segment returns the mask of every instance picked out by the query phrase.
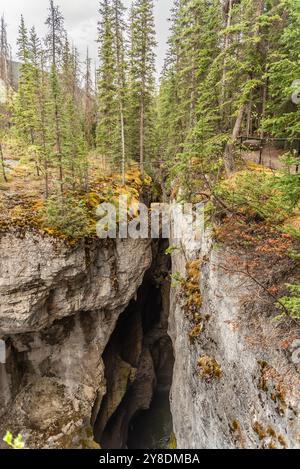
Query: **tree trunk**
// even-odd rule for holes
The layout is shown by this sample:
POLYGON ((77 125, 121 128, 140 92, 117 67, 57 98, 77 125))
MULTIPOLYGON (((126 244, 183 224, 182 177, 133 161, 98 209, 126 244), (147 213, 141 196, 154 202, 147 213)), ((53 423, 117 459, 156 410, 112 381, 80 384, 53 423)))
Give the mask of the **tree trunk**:
POLYGON ((41 110, 42 118, 42 139, 43 153, 44 151, 43 157, 44 161, 45 181, 45 199, 47 200, 49 197, 49 174, 48 161, 46 143, 46 136, 44 120, 43 112, 41 110))
MULTIPOLYGON (((262 110, 261 114, 260 127, 262 123, 262 122, 265 117, 266 111, 267 89, 267 82, 265 82, 263 86, 262 93, 262 110)), ((264 138, 264 131, 262 127, 260 130, 260 136, 261 140, 260 145, 260 149, 259 164, 262 164, 263 162, 263 158, 264 138)))
POLYGON ((252 96, 248 104, 247 109, 247 120, 246 133, 248 139, 252 134, 252 96))
MULTIPOLYGON (((225 101, 226 87, 226 81, 227 61, 226 54, 229 47, 229 34, 227 31, 225 38, 224 51, 225 57, 224 55, 223 68, 223 72, 221 90, 221 97, 220 101, 221 109, 221 115, 223 118, 224 114, 224 111, 223 106, 225 101)), ((226 28, 228 28, 231 26, 232 12, 232 1, 234 0, 228 0, 228 4, 226 10, 226 14, 227 18, 226 23, 226 28)))
POLYGON ((121 141, 122 159, 121 163, 122 171, 122 182, 123 186, 125 185, 126 161, 125 131, 124 111, 123 100, 123 94, 125 90, 124 69, 124 53, 122 32, 120 29, 120 18, 119 18, 117 5, 115 5, 116 42, 117 64, 118 85, 119 105, 120 118, 121 132, 121 141))
MULTIPOLYGON (((61 188, 61 192, 62 196, 64 192, 63 181, 63 172, 62 157, 61 144, 60 137, 59 118, 59 114, 57 102, 56 102, 55 103, 55 118, 56 138, 56 144, 58 156, 59 164, 59 179, 61 188)), ((56 100, 56 98, 55 97, 55 102, 56 100)))
MULTIPOLYGON (((267 90, 268 86, 267 81, 266 81, 263 86, 262 93, 262 105, 261 122, 262 122, 265 117, 266 113, 266 108, 267 94, 267 90)), ((264 137, 264 131, 261 127, 260 132, 260 138, 263 139, 264 137)))
POLYGON ((144 98, 143 96, 141 100, 140 117, 140 169, 142 177, 143 180, 144 176, 144 129, 144 98))
POLYGON ((7 183, 8 181, 6 174, 5 167, 4 156, 1 141, 0 144, 0 150, 1 162, 3 177, 5 182, 7 183))
MULTIPOLYGON (((56 143, 57 150, 59 163, 59 178, 61 190, 62 196, 64 192, 63 181, 63 176, 62 155, 61 148, 60 133, 59 116, 59 112, 57 100, 57 96, 54 96, 54 104, 55 108, 54 112, 55 116, 56 143)), ((56 57, 57 50, 56 43, 56 27, 55 11, 53 1, 50 4, 52 19, 52 66, 54 70, 57 76, 56 57)))
POLYGON ((244 104, 239 110, 237 118, 234 127, 231 137, 226 146, 225 151, 224 158, 225 170, 228 177, 235 171, 235 166, 234 155, 235 145, 240 132, 245 112, 246 108, 246 104, 244 104))
POLYGON ((120 102, 120 113, 121 129, 122 149, 122 182, 123 186, 125 185, 126 161, 125 141, 125 132, 124 115, 122 102, 120 102))
POLYGON ((45 158, 44 162, 45 180, 45 199, 47 200, 49 197, 49 181, 48 166, 48 162, 46 158, 45 158))

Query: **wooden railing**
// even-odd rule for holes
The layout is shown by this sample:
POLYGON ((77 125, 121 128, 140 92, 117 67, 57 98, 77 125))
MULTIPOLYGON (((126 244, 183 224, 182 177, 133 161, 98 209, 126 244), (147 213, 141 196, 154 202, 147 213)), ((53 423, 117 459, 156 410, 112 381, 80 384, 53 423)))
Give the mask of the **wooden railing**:
MULTIPOLYGON (((259 160, 259 164, 263 164, 263 158, 262 160, 263 150, 264 148, 268 143, 273 142, 282 142, 287 143, 289 144, 289 148, 290 150, 295 143, 297 144, 297 157, 299 157, 300 159, 300 138, 286 138, 266 137, 262 138, 254 136, 241 136, 237 139, 239 140, 241 145, 242 145, 246 142, 257 142, 259 143, 258 148, 260 152, 259 160)), ((299 170, 299 165, 296 165, 296 171, 298 174, 299 170)))

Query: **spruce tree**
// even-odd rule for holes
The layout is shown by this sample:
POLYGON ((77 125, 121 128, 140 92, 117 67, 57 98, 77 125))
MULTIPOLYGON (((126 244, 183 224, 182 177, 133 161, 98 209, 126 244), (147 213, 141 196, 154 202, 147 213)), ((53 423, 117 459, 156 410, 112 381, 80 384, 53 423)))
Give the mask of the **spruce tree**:
POLYGON ((94 129, 95 123, 95 116, 96 112, 95 107, 95 95, 91 68, 92 60, 89 55, 89 49, 87 49, 86 59, 84 65, 85 70, 84 73, 84 129, 85 139, 88 147, 90 148, 94 147, 95 143, 94 129))
POLYGON ((267 63, 266 79, 268 84, 268 97, 265 116, 261 124, 265 131, 276 137, 288 137, 292 142, 294 138, 300 138, 300 108, 298 103, 293 102, 292 95, 299 93, 299 84, 293 87, 293 82, 300 79, 300 6, 298 0, 287 0, 276 4, 273 3, 273 14, 277 14, 276 28, 270 29, 269 38, 269 53, 267 63))
POLYGON ((62 71, 62 93, 64 98, 62 119, 61 123, 62 135, 62 145, 65 163, 65 169, 69 176, 66 178, 66 182, 70 181, 73 191, 77 184, 82 182, 85 174, 84 165, 84 156, 85 152, 84 143, 84 134, 83 117, 81 114, 81 100, 79 94, 80 85, 79 80, 79 60, 76 48, 71 49, 68 39, 66 38, 63 52, 62 71))
POLYGON ((118 106, 116 84, 116 62, 114 52, 113 19, 113 10, 109 0, 102 0, 100 3, 100 19, 98 25, 98 30, 99 54, 100 64, 98 72, 98 122, 96 135, 97 141, 97 146, 102 157, 111 164, 115 163, 115 154, 114 150, 115 138, 115 130, 117 126, 118 112, 118 106))
POLYGON ((51 132, 53 140, 53 148, 58 162, 59 172, 59 181, 61 193, 64 191, 64 169, 64 160, 62 144, 63 97, 59 77, 59 71, 62 60, 62 56, 63 46, 65 38, 64 19, 58 6, 55 6, 53 0, 50 0, 49 13, 46 22, 48 29, 48 33, 46 39, 46 46, 49 54, 50 70, 50 95, 49 106, 51 110, 52 118, 52 127, 51 132))
POLYGON ((193 159, 208 151, 203 149, 203 143, 211 136, 219 121, 218 110, 219 106, 218 85, 220 78, 220 66, 214 64, 221 51, 219 35, 222 25, 221 5, 219 0, 177 0, 172 11, 171 26, 171 34, 169 42, 169 48, 161 82, 159 102, 159 128, 162 128, 159 147, 159 157, 163 156, 171 170, 173 178, 185 179, 182 183, 190 184, 193 178, 189 173, 194 170, 193 159))
POLYGON ((33 123, 34 115, 32 86, 33 82, 32 69, 30 61, 29 42, 29 35, 23 16, 21 16, 18 39, 17 38, 18 52, 18 56, 20 64, 18 91, 14 104, 15 110, 14 115, 17 126, 19 132, 30 144, 34 144, 34 127, 33 123))
POLYGON ((52 147, 51 144, 52 140, 49 134, 51 126, 50 124, 52 117, 49 106, 50 100, 50 95, 48 75, 46 67, 46 55, 39 40, 36 41, 36 36, 33 28, 31 36, 31 52, 35 65, 36 88, 35 89, 36 93, 35 97, 36 109, 36 140, 39 146, 40 158, 42 163, 45 186, 45 198, 48 199, 50 192, 50 181, 49 168, 51 160, 52 147))
MULTIPOLYGON (((291 123, 290 135, 298 135, 297 116, 290 99, 292 78, 297 77, 299 68, 297 56, 299 10, 293 0, 280 1, 246 0, 230 0, 226 2, 202 0, 177 0, 173 13, 170 46, 162 80, 159 103, 159 118, 166 130, 167 144, 161 135, 163 151, 176 160, 171 165, 177 175, 194 173, 197 166, 202 174, 213 173, 218 174, 223 166, 229 175, 235 168, 235 159, 237 139, 242 133, 263 137, 268 128, 283 134, 290 127, 285 124, 291 123), (283 114, 283 101, 286 102, 287 112, 283 114)), ((188 181, 192 181, 192 176, 186 176, 188 181)))
POLYGON ((121 154, 121 163, 122 181, 125 185, 126 157, 126 148, 127 132, 125 116, 126 116, 127 103, 128 95, 126 73, 126 61, 125 38, 126 24, 124 19, 125 9, 122 0, 112 0, 112 5, 113 13, 112 24, 114 40, 114 49, 116 65, 116 86, 119 114, 119 122, 116 140, 117 147, 116 148, 117 152, 121 154))
POLYGON ((9 100, 10 90, 12 83, 10 72, 10 68, 9 63, 11 51, 10 47, 8 43, 7 32, 7 26, 3 15, 0 20, 0 78, 5 86, 4 95, 5 96, 1 96, 0 103, 0 161, 2 177, 5 182, 8 182, 5 162, 3 140, 8 129, 10 123, 9 106, 9 100))
POLYGON ((6 86, 6 89, 9 90, 9 87, 12 85, 10 71, 10 60, 11 50, 8 42, 7 31, 7 24, 3 15, 0 19, 0 77, 6 86))
POLYGON ((145 161, 150 161, 154 153, 154 116, 153 112, 155 85, 155 50, 156 42, 155 37, 154 14, 153 10, 154 6, 152 0, 134 0, 131 8, 130 41, 130 124, 131 154, 133 158, 139 160, 142 176, 144 175, 145 161))
POLYGON ((42 49, 41 42, 38 37, 34 26, 29 33, 28 52, 29 50, 29 64, 30 72, 29 76, 30 92, 30 104, 32 120, 31 125, 31 135, 32 144, 35 144, 37 176, 39 175, 42 156, 45 156, 43 150, 41 150, 41 123, 40 119, 41 93, 42 82, 41 73, 41 61, 42 49))

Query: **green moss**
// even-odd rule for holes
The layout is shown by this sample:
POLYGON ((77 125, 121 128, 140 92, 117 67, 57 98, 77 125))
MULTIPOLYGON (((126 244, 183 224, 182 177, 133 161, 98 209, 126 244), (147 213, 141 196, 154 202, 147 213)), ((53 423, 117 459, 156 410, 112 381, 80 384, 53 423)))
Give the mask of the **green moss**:
POLYGON ((168 449, 173 449, 173 450, 177 449, 177 440, 175 435, 174 432, 170 435, 170 438, 168 444, 168 449))
POLYGON ((284 447, 286 449, 288 448, 288 444, 286 440, 283 435, 278 435, 278 441, 282 447, 284 447))
POLYGON ((286 394, 285 389, 282 383, 282 379, 278 372, 270 365, 265 361, 259 361, 258 363, 260 367, 260 375, 259 379, 258 388, 265 392, 274 403, 278 405, 277 409, 279 414, 282 415, 285 413, 287 407, 286 398, 286 394))
POLYGON ((256 421, 252 424, 252 427, 254 431, 257 435, 260 441, 262 441, 262 446, 263 448, 272 449, 277 449, 278 447, 278 443, 283 447, 287 449, 288 445, 285 439, 282 435, 278 435, 273 427, 269 425, 270 426, 264 427, 260 422, 256 421))
POLYGON ((269 170, 257 171, 255 167, 254 170, 245 170, 238 172, 231 178, 222 181, 216 186, 215 191, 216 195, 220 198, 234 210, 243 214, 250 220, 258 219, 276 224, 281 223, 288 217, 292 210, 290 201, 287 200, 286 191, 282 185, 282 175, 274 173, 269 170))
POLYGON ((266 431, 268 435, 272 437, 276 437, 276 433, 274 429, 270 426, 269 426, 266 431))
POLYGON ((267 437, 267 433, 265 429, 262 424, 257 421, 255 421, 252 426, 252 427, 254 431, 258 436, 259 440, 262 440, 267 437))
POLYGON ((144 181, 141 181, 138 167, 129 168, 126 178, 127 183, 124 187, 118 175, 103 176, 95 175, 91 168, 88 194, 79 190, 71 190, 66 187, 64 197, 59 193, 52 193, 47 202, 44 198, 44 183, 42 178, 33 177, 35 167, 32 175, 30 167, 23 170, 19 164, 13 176, 12 182, 5 191, 0 192, 0 233, 6 233, 10 228, 17 229, 22 233, 31 230, 47 235, 73 245, 82 239, 96 237, 96 226, 97 220, 96 209, 101 202, 111 202, 117 205, 120 195, 126 195, 128 199, 128 204, 132 212, 129 218, 136 216, 140 195, 151 185, 151 179, 147 175, 144 181))
POLYGON ((191 318, 195 324, 197 324, 197 320, 200 308, 201 308, 203 299, 202 298, 200 287, 200 273, 201 261, 197 259, 193 261, 186 264, 186 278, 180 280, 181 288, 181 296, 183 300, 183 308, 187 316, 191 318))
POLYGON ((199 337, 202 332, 204 327, 203 324, 197 324, 191 331, 189 334, 189 339, 191 344, 193 344, 198 337, 199 337))
POLYGON ((231 424, 229 425, 231 432, 236 433, 241 433, 241 426, 239 421, 237 420, 233 420, 231 424))
POLYGON ((215 378, 216 379, 221 379, 222 375, 222 372, 221 367, 217 361, 213 357, 207 356, 202 356, 198 361, 197 365, 199 370, 199 373, 202 378, 211 379, 215 378))

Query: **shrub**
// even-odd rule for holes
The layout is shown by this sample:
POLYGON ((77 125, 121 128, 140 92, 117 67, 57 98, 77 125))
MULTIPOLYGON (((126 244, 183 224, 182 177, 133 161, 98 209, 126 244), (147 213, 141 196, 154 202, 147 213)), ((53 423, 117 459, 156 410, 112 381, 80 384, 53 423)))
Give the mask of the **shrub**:
POLYGON ((285 166, 285 170, 283 172, 282 177, 278 179, 278 186, 282 193, 282 196, 284 200, 288 205, 291 210, 298 205, 300 198, 300 173, 293 174, 290 169, 295 165, 300 165, 300 160, 292 155, 288 153, 280 158, 282 162, 285 166))
POLYGON ((177 449, 177 440, 175 434, 172 432, 170 436, 170 438, 168 444, 168 449, 175 449, 173 450, 177 449))
POLYGON ((276 223, 281 223, 288 217, 292 209, 291 204, 286 195, 283 188, 283 181, 281 177, 269 172, 242 171, 238 173, 233 177, 222 182, 216 187, 215 192, 216 198, 223 200, 230 209, 244 214, 249 217, 263 220, 267 220, 276 223))
POLYGON ((3 439, 4 442, 8 444, 7 445, 14 449, 22 449, 26 446, 25 445, 23 441, 22 435, 19 434, 15 439, 12 434, 12 433, 8 431, 3 439))
POLYGON ((91 221, 88 214, 88 210, 84 201, 79 201, 70 197, 64 198, 59 197, 53 197, 47 201, 43 216, 43 223, 45 227, 50 234, 62 234, 68 238, 75 239, 79 239, 91 234, 91 221))
POLYGON ((199 373, 202 378, 209 379, 214 379, 212 378, 220 379, 222 376, 222 372, 221 367, 217 361, 213 357, 207 356, 202 356, 198 361, 198 363, 199 373))
MULTIPOLYGON (((270 170, 265 170, 261 167, 257 165, 252 165, 252 169, 240 171, 230 178, 222 181, 216 185, 213 193, 215 197, 215 206, 221 206, 224 210, 224 205, 230 210, 234 212, 239 212, 249 218, 253 218, 258 221, 267 221, 276 224, 280 224, 290 217, 297 217, 299 214, 300 190, 300 174, 293 171, 295 165, 300 164, 300 160, 290 153, 287 153, 280 158, 284 166, 284 170, 273 172, 270 170)), ((294 230, 297 234, 298 229, 294 230)))
POLYGON ((287 287, 288 289, 291 294, 290 296, 285 296, 281 298, 280 299, 281 304, 287 309, 291 317, 298 319, 300 318, 300 282, 298 282, 292 285, 288 283, 287 287))

